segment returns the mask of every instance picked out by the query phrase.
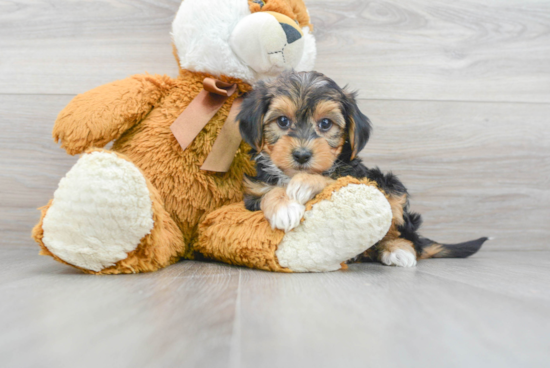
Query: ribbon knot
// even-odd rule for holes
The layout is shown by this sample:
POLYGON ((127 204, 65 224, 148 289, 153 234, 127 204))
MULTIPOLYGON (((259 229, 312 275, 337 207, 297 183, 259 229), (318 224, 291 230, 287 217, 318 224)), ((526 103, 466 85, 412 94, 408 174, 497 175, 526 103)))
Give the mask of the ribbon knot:
MULTIPOLYGON (((237 84, 229 84, 213 78, 205 78, 203 82, 203 90, 193 100, 171 126, 170 128, 183 150, 187 149, 192 142, 207 124, 213 118, 229 97, 230 97, 237 91, 237 84)), ((229 169, 242 140, 236 121, 236 117, 239 111, 242 98, 237 98, 234 102, 222 129, 215 142, 209 155, 202 165, 201 170, 219 172, 227 172, 229 169)))
POLYGON ((235 92, 237 88, 237 84, 231 84, 212 78, 205 78, 203 81, 203 87, 207 92, 212 93, 223 96, 228 97, 232 96, 235 92))

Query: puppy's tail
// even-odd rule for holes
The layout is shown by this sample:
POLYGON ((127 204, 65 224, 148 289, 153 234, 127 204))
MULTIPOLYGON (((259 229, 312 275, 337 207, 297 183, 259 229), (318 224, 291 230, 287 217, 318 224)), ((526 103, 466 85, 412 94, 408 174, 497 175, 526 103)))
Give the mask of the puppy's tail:
POLYGON ((476 253, 488 238, 484 237, 475 240, 454 244, 442 244, 420 236, 415 243, 417 250, 420 250, 419 255, 419 259, 438 258, 466 258, 476 253))
POLYGON ((417 213, 405 211, 403 215, 404 223, 399 228, 400 233, 405 239, 409 240, 414 244, 418 259, 439 258, 465 258, 475 254, 488 239, 487 237, 483 237, 476 240, 454 244, 442 244, 421 236, 417 233, 422 223, 422 217, 417 213))

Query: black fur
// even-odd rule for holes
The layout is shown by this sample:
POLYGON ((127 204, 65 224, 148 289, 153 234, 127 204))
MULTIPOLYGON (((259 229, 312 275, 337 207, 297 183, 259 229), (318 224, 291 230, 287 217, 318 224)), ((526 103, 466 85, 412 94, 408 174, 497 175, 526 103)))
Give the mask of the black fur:
POLYGON ((263 127, 262 125, 263 117, 268 110, 271 98, 267 91, 266 83, 260 82, 255 88, 244 100, 242 104, 241 109, 237 117, 237 121, 239 121, 239 127, 241 135, 244 141, 257 150, 259 150, 263 142, 263 127))
MULTIPOLYGON (((419 258, 427 247, 436 244, 441 246, 444 251, 433 257, 443 257, 462 258, 467 257, 475 253, 488 238, 482 238, 468 242, 451 245, 440 244, 419 235, 418 231, 422 223, 422 215, 410 211, 409 206, 407 189, 399 179, 392 172, 384 173, 377 167, 371 169, 367 167, 356 156, 366 145, 370 137, 372 129, 371 122, 360 110, 357 105, 354 93, 349 93, 337 86, 335 82, 325 77, 321 73, 312 72, 310 76, 326 78, 326 84, 308 91, 303 100, 306 105, 314 106, 316 100, 330 98, 340 102, 346 119, 346 125, 348 132, 348 138, 345 142, 340 155, 332 167, 323 174, 334 179, 349 176, 360 179, 367 178, 376 183, 379 188, 389 195, 400 197, 407 194, 407 200, 403 208, 403 218, 404 222, 398 229, 401 237, 412 242, 419 258)), ((284 95, 292 97, 291 89, 300 89, 300 78, 294 78, 295 74, 290 73, 281 76, 279 85, 268 88, 265 82, 260 82, 255 89, 243 102, 242 109, 237 118, 240 122, 240 130, 244 140, 253 147, 251 154, 256 163, 257 175, 249 180, 263 183, 274 186, 281 186, 287 178, 282 171, 278 172, 269 158, 259 152, 263 143, 263 117, 268 110, 270 101, 273 95, 284 95)), ((259 211, 261 198, 246 194, 245 199, 246 208, 251 211, 259 211)), ((366 254, 358 256, 355 260, 364 261, 373 256, 366 254)), ((310 77, 310 82, 315 79, 310 77)))
POLYGON ((434 258, 466 258, 476 253, 481 247, 488 239, 487 237, 483 237, 476 240, 455 244, 441 244, 446 251, 439 254, 434 255, 434 258))
MULTIPOLYGON (((339 158, 334 166, 327 174, 334 179, 338 179, 339 177, 350 176, 360 179, 367 178, 375 182, 379 188, 383 190, 386 194, 397 196, 408 195, 408 191, 402 182, 391 172, 384 174, 378 167, 371 169, 367 168, 358 157, 348 162, 345 161, 346 157, 342 157, 343 153, 339 158)), ((410 211, 408 202, 404 204, 403 213, 404 224, 398 228, 402 237, 413 242, 416 251, 420 255, 422 248, 421 238, 417 232, 422 223, 421 215, 410 211)))
POLYGON ((250 211, 260 211, 261 209, 260 204, 261 206, 261 197, 252 196, 248 194, 244 196, 244 201, 246 209, 250 211))
POLYGON ((370 137, 372 126, 370 120, 360 110, 356 102, 356 93, 344 93, 345 98, 342 99, 342 104, 344 109, 344 113, 347 118, 347 123, 348 131, 354 136, 353 145, 351 143, 349 139, 348 142, 350 153, 349 159, 353 159, 366 145, 370 137))
MULTIPOLYGON (((258 182, 274 186, 280 185, 288 179, 281 171, 269 170, 268 167, 274 168, 274 166, 269 157, 257 153, 256 149, 251 149, 250 154, 256 164, 256 176, 252 177, 246 176, 247 179, 252 182, 258 182)), ((244 197, 245 207, 250 211, 259 211, 260 209, 261 197, 258 197, 245 193, 244 197)))

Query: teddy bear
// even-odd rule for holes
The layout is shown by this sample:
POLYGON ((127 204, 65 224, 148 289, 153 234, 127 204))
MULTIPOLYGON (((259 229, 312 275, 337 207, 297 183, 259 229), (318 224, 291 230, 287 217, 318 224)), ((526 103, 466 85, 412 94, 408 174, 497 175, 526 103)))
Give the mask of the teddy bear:
POLYGON ((254 166, 248 154, 250 147, 235 135, 235 118, 239 102, 257 80, 276 76, 286 69, 309 71, 313 68, 316 52, 308 11, 303 0, 183 0, 172 26, 173 48, 180 69, 178 78, 155 75, 137 75, 107 84, 75 97, 59 115, 53 129, 53 138, 71 155, 82 155, 61 181, 51 201, 41 209, 41 218, 31 234, 41 249, 40 253, 90 274, 119 274, 157 271, 182 259, 209 259, 236 265, 278 272, 317 272, 338 270, 346 260, 362 252, 384 237, 391 224, 391 208, 384 194, 372 183, 350 178, 342 178, 327 188, 308 204, 301 225, 287 233, 271 227, 260 212, 248 212, 243 205, 243 175, 254 175, 254 166))

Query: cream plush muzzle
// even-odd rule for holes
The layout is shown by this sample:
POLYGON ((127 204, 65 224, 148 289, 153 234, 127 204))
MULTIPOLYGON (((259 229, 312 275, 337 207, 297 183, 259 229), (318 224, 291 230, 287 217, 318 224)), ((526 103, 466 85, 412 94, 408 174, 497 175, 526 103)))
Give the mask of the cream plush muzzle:
POLYGON ((241 20, 234 29, 230 38, 230 45, 233 51, 239 58, 259 75, 266 76, 275 76, 288 69, 295 69, 303 58, 305 38, 304 34, 295 21, 282 14, 271 12, 259 12, 250 15, 241 20))
POLYGON ((316 41, 308 26, 300 28, 294 20, 285 15, 278 13, 266 11, 251 13, 247 0, 184 0, 181 5, 172 25, 172 37, 179 60, 181 69, 209 74, 215 76, 226 76, 240 79, 247 83, 252 84, 265 77, 276 76, 281 70, 292 69, 299 71, 309 71, 313 69, 316 56, 316 41), (289 28, 293 28, 302 36, 294 41, 296 33, 289 28))

